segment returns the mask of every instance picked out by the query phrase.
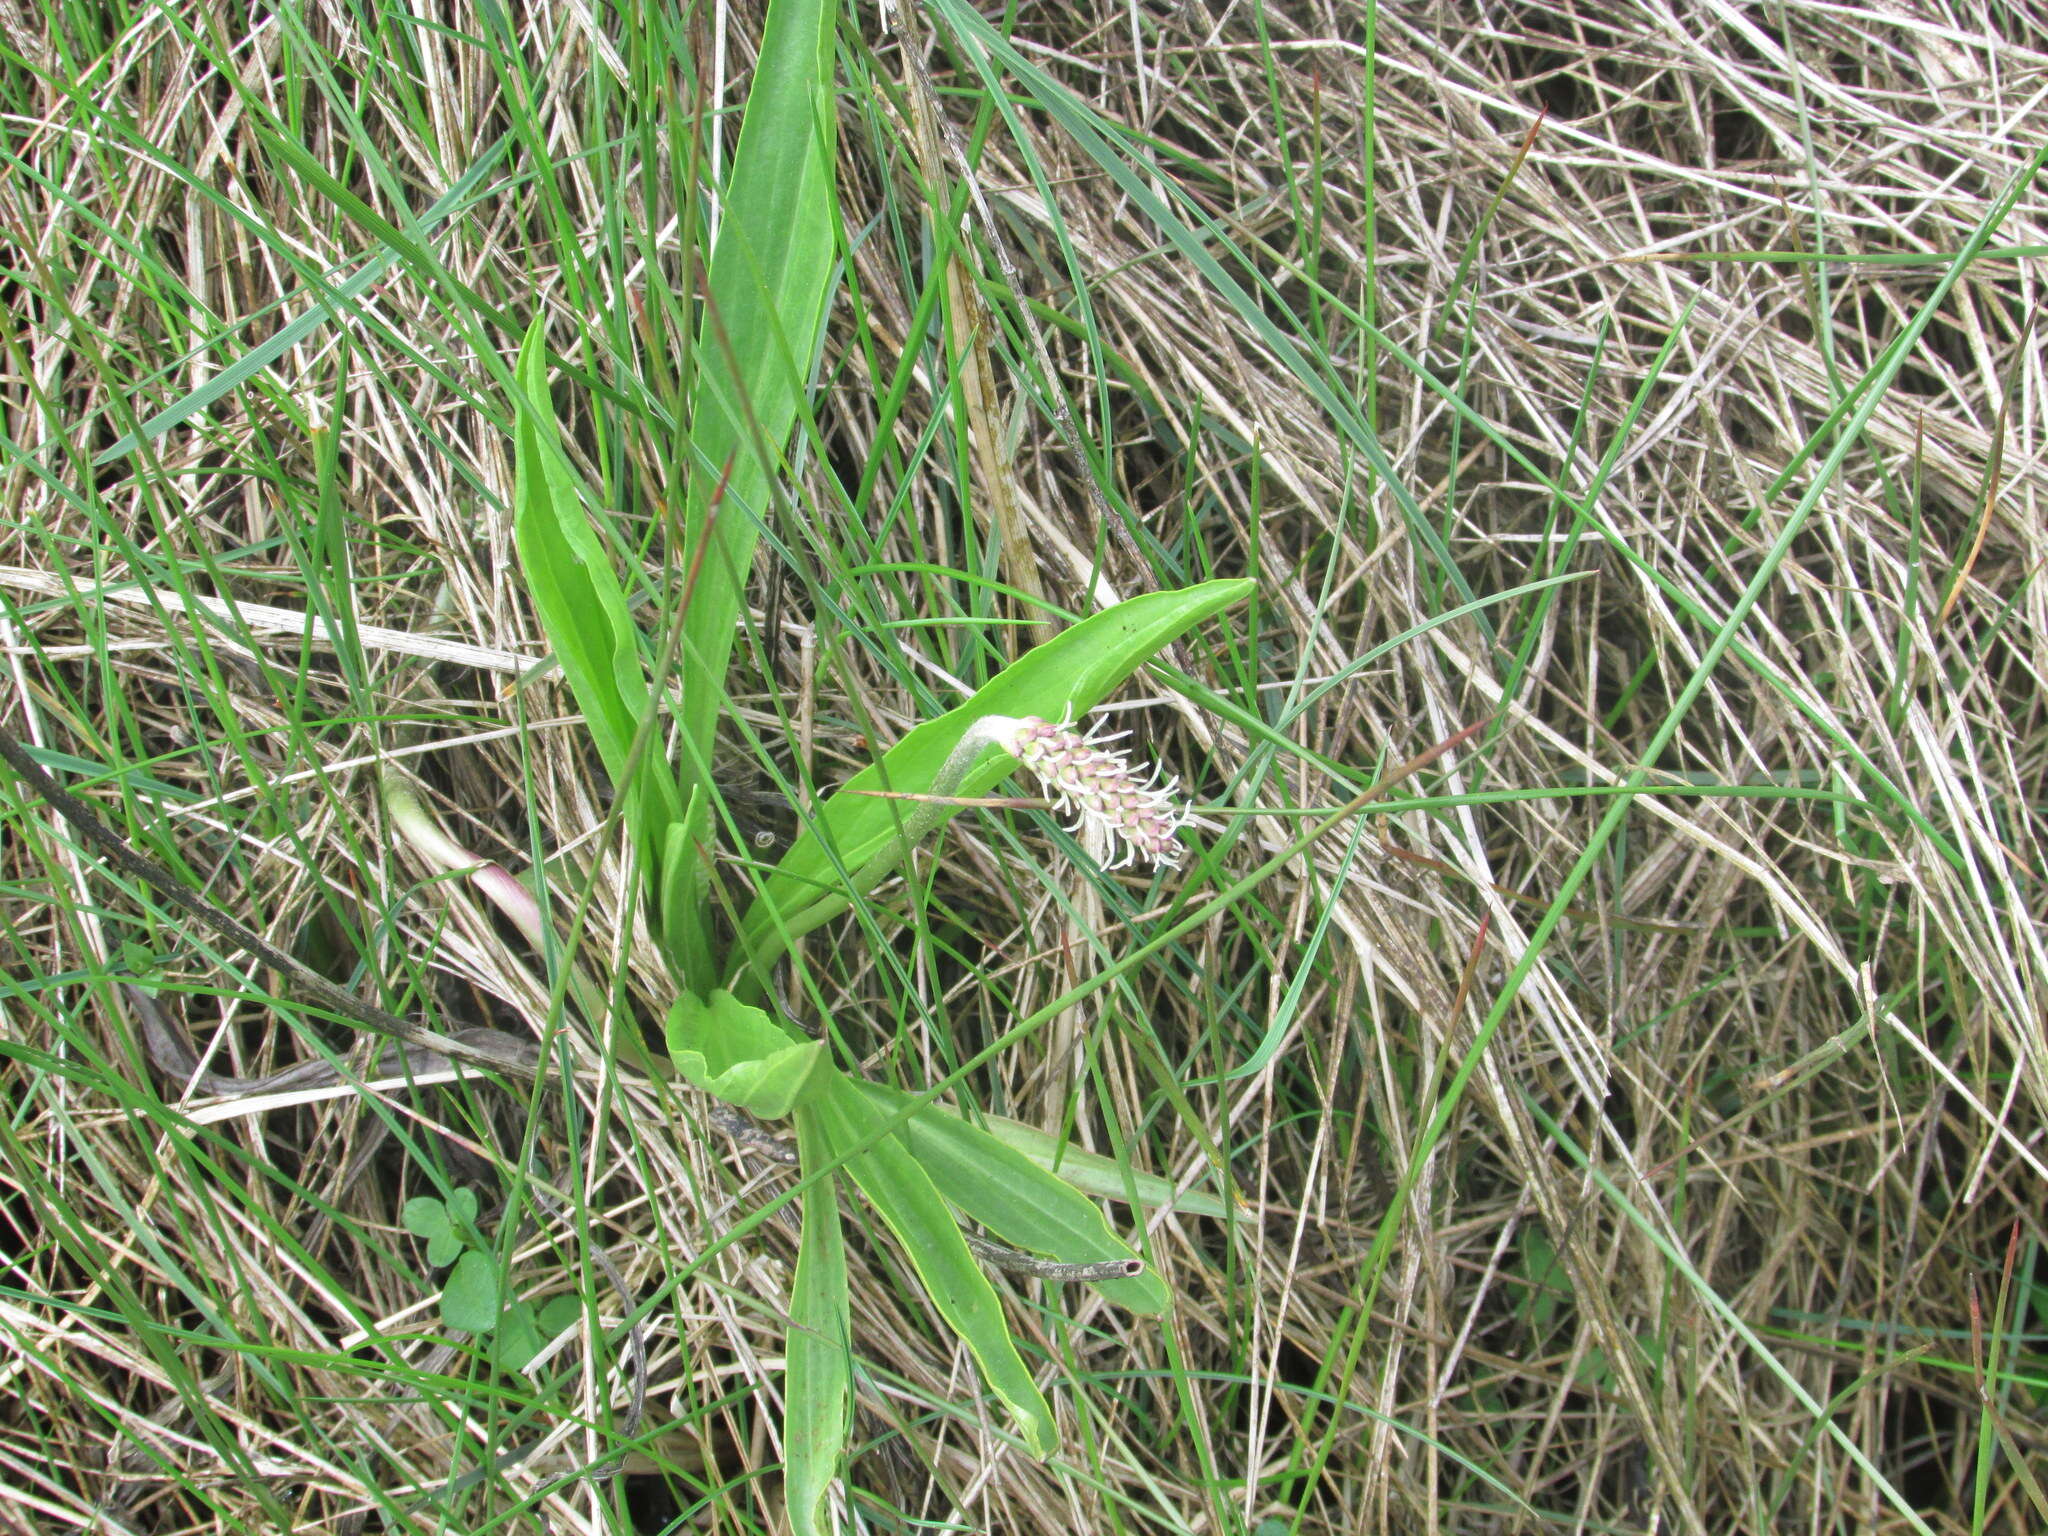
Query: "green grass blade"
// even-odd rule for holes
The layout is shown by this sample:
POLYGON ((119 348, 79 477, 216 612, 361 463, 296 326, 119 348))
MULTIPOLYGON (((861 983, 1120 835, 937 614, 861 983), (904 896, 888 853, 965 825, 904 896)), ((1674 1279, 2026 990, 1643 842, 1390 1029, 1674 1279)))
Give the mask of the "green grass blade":
MULTIPOLYGON (((1215 580, 1178 591, 1141 595, 1078 623, 1022 657, 980 689, 968 703, 912 730, 876 764, 858 774, 826 801, 818 817, 791 846, 742 920, 737 953, 751 957, 757 978, 791 939, 844 909, 854 897, 881 879, 890 865, 883 858, 903 836, 906 815, 901 804, 866 791, 928 792, 967 728, 988 715, 1063 717, 1095 706, 1157 651, 1196 624, 1248 596, 1254 584, 1247 580, 1215 580)), ((951 792, 966 798, 986 793, 1014 767, 1008 756, 993 748, 951 792)), ((951 815, 948 807, 932 807, 921 831, 933 830, 951 815)))
MULTIPOLYGON (((946 1201, 1010 1245, 1064 1263, 1088 1263, 1139 1257, 1113 1231, 1099 1209, 1072 1185, 1041 1167, 988 1132, 935 1108, 926 1108, 910 1120, 904 1130, 911 1153, 946 1201)), ((1172 1298, 1158 1275, 1149 1271, 1136 1277, 1094 1283, 1105 1297, 1135 1312, 1155 1316, 1166 1311, 1172 1298)), ((894 1112, 910 1101, 909 1095, 875 1082, 857 1082, 856 1088, 884 1111, 894 1112)))
MULTIPOLYGON (((354 318, 353 303, 383 279, 402 253, 402 240, 394 237, 350 276, 336 283, 331 293, 319 293, 313 304, 200 386, 154 414, 94 457, 96 467, 129 455, 217 403, 280 361, 327 323, 338 320, 349 324, 354 318)), ((427 241, 447 218, 471 199, 477 187, 495 167, 510 138, 501 138, 480 155, 459 180, 425 212, 408 233, 422 241, 427 241)))
MULTIPOLYGON (((851 1379, 849 1286, 835 1175, 828 1172, 804 1191, 798 1263, 793 1283, 783 1426, 787 1508, 793 1536, 830 1536, 824 1510, 829 1487, 847 1443, 850 1424, 851 1379)), ((807 1112, 797 1115, 796 1127, 803 1166, 820 1168, 831 1160, 830 1146, 813 1116, 807 1112)))
MULTIPOLYGON (((932 10, 979 76, 1019 142, 1029 142, 1013 94, 1043 111, 1106 176, 1236 317, 1257 335, 1296 384, 1317 403, 1351 449, 1361 456, 1400 510, 1411 539, 1458 601, 1470 602, 1475 595, 1372 427, 1322 354, 1291 317, 1292 307, 1224 229, 1152 162, 1115 123, 1030 60, 1002 30, 960 0, 933 0, 932 10), (1016 83, 1015 91, 1002 77, 1007 73, 1016 83)), ((1490 622, 1482 617, 1480 626, 1490 634, 1490 622)))
POLYGON ((989 1387, 1006 1403, 1029 1449, 1042 1459, 1057 1450, 1058 1435, 1053 1413, 1016 1350, 996 1292, 967 1247, 951 1210, 901 1139, 888 1128, 889 1115, 875 1108, 848 1079, 840 1078, 813 1100, 810 1109, 831 1143, 831 1156, 844 1158, 846 1169, 899 1240, 940 1314, 969 1347, 989 1387))
MULTIPOLYGON (((1314 971, 1313 961, 1323 946, 1335 909, 1335 903, 1324 907, 1311 934, 1292 979, 1259 1045, 1245 1061, 1221 1074, 1217 1083, 1237 1081, 1263 1070, 1269 1064, 1295 1022, 1303 994, 1314 971)), ((1364 817, 1355 824, 1337 876, 1338 889, 1347 880, 1369 825, 1364 817)))
POLYGON ((1659 1223, 1644 1216, 1638 1208, 1559 1123, 1525 1091, 1520 1097, 1533 1119, 1602 1192, 1615 1210, 1642 1234, 1717 1320, 1779 1381, 1903 1519, 1904 1525, 1924 1536, 1932 1536, 1932 1530, 1855 1439, 1837 1423, 1794 1372, 1781 1361, 1737 1310, 1709 1283, 1659 1223))

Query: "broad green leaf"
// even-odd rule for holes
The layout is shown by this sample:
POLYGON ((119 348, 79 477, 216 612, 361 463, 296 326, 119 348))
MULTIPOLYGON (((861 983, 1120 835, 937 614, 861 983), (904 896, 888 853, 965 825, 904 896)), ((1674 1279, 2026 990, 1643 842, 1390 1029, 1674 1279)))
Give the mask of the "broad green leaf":
MULTIPOLYGON (((827 1172, 805 1191, 802 1201, 802 1225, 786 1350, 784 1441, 786 1507, 794 1536, 831 1536, 824 1515, 826 1496, 846 1447, 850 1426, 851 1383, 848 1273, 834 1175, 827 1172)), ((798 1111, 796 1123, 802 1166, 820 1168, 832 1160, 829 1143, 809 1110, 798 1111)))
POLYGON ((709 303, 696 348, 690 431, 694 467, 685 502, 685 548, 680 568, 698 571, 684 626, 686 685, 680 711, 686 781, 708 763, 747 576, 779 461, 795 422, 824 323, 837 259, 833 81, 836 8, 832 0, 773 0, 768 10, 707 273, 709 303))
POLYGON ((441 1316, 448 1327, 479 1334, 490 1333, 499 1321, 499 1278, 495 1261, 485 1254, 472 1250, 463 1254, 449 1274, 441 1298, 441 1316))
POLYGON ((524 1371, 549 1344, 564 1331, 580 1322, 582 1309, 580 1300, 571 1294, 555 1297, 537 1310, 533 1302, 523 1300, 512 1303, 505 1310, 495 1336, 494 1360, 503 1368, 524 1371))
POLYGON ((829 1059, 829 1042, 822 1039, 795 1042, 760 1008, 740 1001, 726 991, 715 991, 707 1001, 686 992, 674 1003, 666 1028, 667 1045, 679 1073, 693 1085, 760 1118, 777 1119, 786 1116, 835 1074, 829 1059))
MULTIPOLYGON (((865 791, 927 792, 969 726, 990 715, 1067 717, 1094 707, 1155 653, 1196 624, 1250 595, 1251 580, 1211 581, 1179 591, 1140 595, 1072 626, 1009 665, 962 706, 914 729, 880 759, 835 792, 783 856, 742 919, 736 954, 751 960, 755 986, 790 939, 830 918, 887 873, 904 824, 904 804, 865 791)), ((1008 755, 992 746, 951 792, 964 798, 985 794, 1015 767, 1008 755)), ((925 816, 930 831, 949 817, 950 807, 925 816)))
POLYGON ((845 1169, 897 1237, 942 1316, 969 1347, 987 1384, 1006 1403, 1030 1450, 1042 1459, 1056 1451, 1059 1437, 1051 1409, 1016 1351, 998 1296, 967 1247, 949 1206, 899 1137, 888 1129, 888 1116, 868 1101, 851 1079, 840 1076, 808 1106, 828 1143, 831 1156, 845 1158, 845 1169))
MULTIPOLYGON (((1014 1247, 1064 1263, 1089 1263, 1137 1258, 1135 1252, 1116 1236, 1098 1208, 1078 1190, 985 1131, 953 1115, 928 1106, 910 1118, 903 1129, 910 1152, 938 1190, 959 1211, 1014 1247)), ((1161 1278, 1149 1271, 1138 1276, 1092 1283, 1105 1297, 1133 1311, 1154 1316, 1167 1310, 1171 1298, 1161 1278)), ((859 1082, 856 1087, 883 1113, 893 1118, 913 1096, 877 1083, 859 1082)))
POLYGON ((426 1258, 429 1265, 437 1267, 449 1264, 462 1252, 465 1245, 453 1228, 448 1209, 440 1199, 429 1195, 408 1200, 402 1210, 402 1222, 407 1230, 426 1240, 426 1258))
POLYGON ((1168 1208, 1221 1220, 1229 1217, 1226 1203, 1213 1194, 1197 1190, 1180 1190, 1168 1179, 1131 1170, 1104 1156, 1067 1144, 1037 1128, 1004 1117, 986 1116, 983 1121, 990 1134, 1041 1168, 1050 1171, 1090 1195, 1138 1204, 1151 1208, 1168 1208))
MULTIPOLYGON (((520 389, 515 434, 515 539, 525 580, 544 630, 616 790, 626 797, 626 826, 651 888, 658 889, 661 860, 668 844, 668 828, 681 817, 681 795, 659 750, 644 750, 636 764, 631 762, 632 745, 653 705, 625 592, 586 516, 578 480, 561 451, 549 393, 541 320, 537 318, 522 347, 518 368, 520 389)), ((671 954, 680 968, 685 957, 671 954)))
POLYGON ((422 1196, 409 1199, 402 1208, 401 1221, 406 1230, 420 1237, 430 1239, 449 1230, 450 1224, 446 1207, 438 1197, 422 1196))
POLYGON ((560 449, 549 389, 541 319, 536 319, 523 344, 517 368, 523 400, 516 402, 514 538, 535 609, 607 769, 616 782, 624 778, 632 745, 650 701, 637 636, 623 588, 603 547, 588 523, 578 479, 560 449))
POLYGON ((504 1369, 523 1371, 539 1352, 543 1342, 536 1326, 533 1305, 525 1301, 515 1301, 504 1310, 495 1333, 493 1354, 494 1362, 504 1369))

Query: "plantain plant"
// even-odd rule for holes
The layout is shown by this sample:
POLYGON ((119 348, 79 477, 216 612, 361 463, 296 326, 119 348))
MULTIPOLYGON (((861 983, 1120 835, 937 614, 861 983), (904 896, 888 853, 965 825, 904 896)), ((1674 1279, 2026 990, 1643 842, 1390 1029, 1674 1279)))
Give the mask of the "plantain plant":
POLYGON ((1084 1193, 987 1128, 841 1069, 828 1042, 779 1020, 764 1007, 773 967, 795 937, 834 916, 900 866, 907 845, 943 824, 951 805, 876 797, 869 789, 971 798, 1024 765, 1113 850, 1165 863, 1179 852, 1169 796, 1112 750, 1063 723, 1098 703, 1164 645, 1248 593, 1249 582, 1222 581, 1134 598, 1073 625, 1018 659, 951 712, 918 726, 820 805, 738 918, 730 943, 718 944, 705 875, 719 793, 709 772, 733 637, 772 476, 802 407, 806 371, 820 344, 835 259, 831 3, 779 0, 771 6, 706 272, 707 300, 688 406, 692 475, 677 569, 691 573, 676 654, 672 756, 656 750, 658 706, 624 587, 588 518, 584 490, 561 447, 538 320, 518 363, 515 538, 540 621, 619 795, 651 923, 679 987, 665 1033, 675 1071, 694 1086, 764 1121, 792 1120, 805 1178, 787 1350, 785 1478, 792 1528, 803 1536, 823 1528, 826 1495, 848 1438, 851 1399, 848 1282, 838 1196, 849 1179, 898 1238, 943 1319, 961 1336, 1031 1452, 1045 1457, 1057 1447, 1054 1415, 1019 1355, 994 1290, 961 1231, 963 1215, 1014 1247, 1062 1264, 1122 1266, 1102 1287, 1110 1299, 1142 1313, 1163 1312, 1169 1296, 1084 1193))

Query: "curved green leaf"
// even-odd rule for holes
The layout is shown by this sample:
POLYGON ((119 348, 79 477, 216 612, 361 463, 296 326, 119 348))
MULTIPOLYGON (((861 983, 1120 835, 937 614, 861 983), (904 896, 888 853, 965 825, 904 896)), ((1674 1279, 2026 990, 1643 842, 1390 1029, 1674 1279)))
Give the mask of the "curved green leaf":
POLYGON ((665 1032, 669 1050, 679 1073, 691 1084, 758 1117, 772 1120, 786 1116, 836 1074, 830 1063, 827 1040, 793 1041, 763 1010, 717 990, 707 1001, 685 992, 671 1009, 665 1032))
MULTIPOLYGON (((899 846, 905 815, 902 804, 864 791, 928 792, 964 733, 974 722, 991 715, 1066 717, 1094 707, 1157 651, 1196 624, 1249 595, 1255 585, 1247 579, 1209 581, 1180 591, 1140 595, 1074 625, 1009 665, 962 706, 914 729, 881 758, 834 793, 785 854, 742 919, 736 953, 750 959, 756 983, 792 938, 826 921, 889 872, 889 855, 899 846)), ((966 798, 986 793, 1013 769, 1013 760, 993 746, 950 792, 966 798)), ((936 807, 925 828, 933 829, 951 815, 951 807, 936 807)))
POLYGON ((498 1326, 500 1289, 497 1266, 492 1258, 472 1249, 462 1254, 446 1280, 441 1299, 441 1316, 448 1327, 478 1334, 489 1333, 498 1326))
MULTIPOLYGON (((1088 1195, 1138 1204, 1150 1208, 1167 1208, 1221 1220, 1228 1218, 1227 1202, 1203 1190, 1179 1190, 1171 1180, 1129 1169, 1111 1159, 1064 1142, 1035 1127, 1004 1117, 989 1115, 982 1118, 988 1133, 1041 1169, 1052 1172, 1088 1195)), ((951 1115, 952 1111, 933 1105, 939 1113, 951 1115)))
POLYGON ((1006 1403, 1029 1449, 1042 1459, 1058 1448, 1058 1433, 1052 1411, 1017 1352, 996 1293, 967 1247, 950 1208, 900 1138, 887 1129, 889 1117, 866 1099, 852 1080, 839 1075, 807 1107, 830 1145, 830 1155, 845 1158, 845 1168, 898 1239, 940 1313, 970 1349, 988 1386, 1006 1403))
POLYGON ((686 747, 680 765, 688 783, 708 764, 748 572, 784 449, 797 419, 828 311, 838 253, 834 91, 836 5, 828 0, 775 0, 768 10, 707 273, 708 301, 694 352, 698 370, 691 393, 690 448, 695 464, 685 499, 685 544, 678 567, 698 571, 691 603, 682 618, 686 684, 678 714, 686 747))
POLYGON ((657 893, 656 915, 662 947, 686 986, 708 984, 713 980, 710 945, 701 898, 700 841, 706 824, 703 785, 692 786, 682 818, 666 826, 655 885, 657 893))
MULTIPOLYGON (((902 1129, 910 1151, 941 1194, 962 1213, 1014 1247, 1063 1263, 1091 1263, 1139 1258, 1133 1249, 1117 1237, 1099 1209, 1074 1187, 977 1126, 930 1105, 910 1118, 902 1129)), ((1172 1298, 1161 1278, 1150 1270, 1137 1276, 1092 1283, 1107 1298, 1135 1312, 1152 1316, 1166 1311, 1172 1298)), ((878 1083, 856 1082, 856 1087, 891 1119, 913 1100, 913 1096, 878 1083)))
MULTIPOLYGON (((621 582, 586 517, 579 481, 561 450, 550 398, 541 321, 537 318, 522 347, 517 370, 521 399, 516 401, 514 538, 524 577, 543 629, 614 785, 626 798, 627 830, 650 885, 659 879, 671 827, 681 817, 681 797, 674 778, 658 751, 645 751, 632 763, 632 746, 653 704, 641 657, 638 637, 621 582)), ((671 953, 685 975, 699 974, 710 953, 701 935, 677 946, 686 953, 671 953), (694 974, 685 963, 694 948, 700 972, 694 974)), ((701 928, 702 916, 693 912, 674 919, 663 913, 667 927, 684 920, 701 928)))

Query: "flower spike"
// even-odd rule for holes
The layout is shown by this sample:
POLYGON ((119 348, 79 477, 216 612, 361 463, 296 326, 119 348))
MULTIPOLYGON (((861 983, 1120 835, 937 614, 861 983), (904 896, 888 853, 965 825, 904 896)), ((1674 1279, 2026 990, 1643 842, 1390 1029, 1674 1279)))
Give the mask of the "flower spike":
POLYGON ((974 735, 1004 748, 1051 791, 1057 811, 1072 817, 1070 832, 1096 834, 1110 853, 1103 867, 1115 870, 1141 857, 1162 868, 1178 864, 1183 850, 1175 835, 1188 820, 1187 810, 1174 799, 1178 778, 1161 781, 1156 766, 1142 771, 1131 763, 1126 752, 1106 746, 1128 733, 1104 736, 1099 729, 1083 734, 1071 724, 1055 724, 1037 717, 988 716, 976 724, 974 735))

